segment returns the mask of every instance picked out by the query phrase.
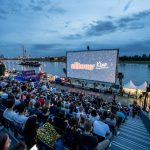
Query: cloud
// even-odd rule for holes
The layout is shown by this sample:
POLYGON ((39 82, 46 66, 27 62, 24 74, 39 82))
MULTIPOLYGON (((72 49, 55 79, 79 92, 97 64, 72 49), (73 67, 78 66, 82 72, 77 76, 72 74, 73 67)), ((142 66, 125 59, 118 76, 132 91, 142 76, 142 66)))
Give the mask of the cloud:
POLYGON ((29 3, 29 7, 34 11, 42 11, 42 10, 48 13, 46 15, 50 13, 61 13, 59 14, 66 12, 64 9, 57 6, 53 4, 51 0, 33 0, 29 3))
POLYGON ((127 4, 125 5, 123 10, 124 12, 128 10, 131 5, 131 4, 133 1, 134 0, 129 0, 127 4))
POLYGON ((103 20, 95 21, 93 22, 95 23, 90 23, 88 27, 84 28, 86 29, 85 34, 88 36, 100 36, 111 33, 117 31, 124 31, 132 29, 132 30, 137 29, 141 29, 145 27, 146 26, 145 21, 150 23, 148 20, 150 20, 150 10, 145 10, 147 11, 139 12, 139 13, 117 19, 106 20, 102 21, 103 20))
POLYGON ((94 23, 95 24, 90 25, 89 29, 87 30, 86 35, 90 35, 89 36, 91 35, 98 36, 108 33, 113 32, 117 29, 117 27, 113 21, 98 21, 94 23))
POLYGON ((65 44, 56 43, 52 44, 32 44, 31 47, 33 50, 42 50, 40 51, 44 50, 48 50, 52 49, 59 48, 66 46, 68 46, 68 44, 65 44))
POLYGON ((38 6, 32 6, 33 11, 42 11, 42 7, 38 6))
POLYGON ((61 14, 66 12, 64 9, 53 6, 53 7, 50 8, 46 11, 49 13, 57 13, 61 14))
POLYGON ((6 20, 7 18, 7 14, 8 16, 9 12, 0 7, 0 19, 2 20, 6 20))
POLYGON ((77 40, 82 38, 82 35, 80 34, 70 34, 70 35, 62 37, 62 39, 73 40, 77 40))

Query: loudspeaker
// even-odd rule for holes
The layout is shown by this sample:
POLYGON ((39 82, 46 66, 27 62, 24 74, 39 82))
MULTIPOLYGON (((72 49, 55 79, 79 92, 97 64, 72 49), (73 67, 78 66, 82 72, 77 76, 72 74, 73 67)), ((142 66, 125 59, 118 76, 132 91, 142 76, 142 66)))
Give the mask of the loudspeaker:
POLYGON ((5 66, 1 61, 0 63, 0 76, 4 76, 5 72, 5 66))
POLYGON ((150 92, 150 87, 147 87, 147 92, 150 92))

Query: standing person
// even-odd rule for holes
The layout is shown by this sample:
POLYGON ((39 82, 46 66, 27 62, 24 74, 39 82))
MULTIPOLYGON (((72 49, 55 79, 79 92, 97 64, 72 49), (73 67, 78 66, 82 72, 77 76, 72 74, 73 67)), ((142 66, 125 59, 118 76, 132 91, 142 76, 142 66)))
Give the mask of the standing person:
POLYGON ((11 144, 11 140, 9 139, 9 135, 7 134, 0 134, 0 150, 9 150, 10 144, 11 144))
POLYGON ((132 118, 134 118, 137 113, 137 102, 135 100, 133 103, 132 114, 132 118))

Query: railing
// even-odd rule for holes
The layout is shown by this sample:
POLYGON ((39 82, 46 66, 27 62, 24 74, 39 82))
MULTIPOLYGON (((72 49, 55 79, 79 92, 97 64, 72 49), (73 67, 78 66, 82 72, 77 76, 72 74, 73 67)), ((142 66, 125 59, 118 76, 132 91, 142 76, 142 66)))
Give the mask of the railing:
POLYGON ((141 114, 141 119, 143 122, 149 133, 150 135, 150 120, 149 116, 147 112, 142 111, 141 114))

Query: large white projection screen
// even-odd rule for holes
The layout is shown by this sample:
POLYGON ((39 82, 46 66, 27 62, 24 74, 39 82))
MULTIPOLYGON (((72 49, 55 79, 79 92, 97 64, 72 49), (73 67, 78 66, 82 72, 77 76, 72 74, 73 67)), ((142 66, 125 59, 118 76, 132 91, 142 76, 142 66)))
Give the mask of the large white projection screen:
POLYGON ((70 52, 72 51, 67 52, 67 77, 72 78, 74 78, 88 80, 98 81, 111 83, 115 83, 116 79, 116 74, 118 55, 118 51, 117 49, 115 50, 109 50, 91 51, 78 51, 70 52))

